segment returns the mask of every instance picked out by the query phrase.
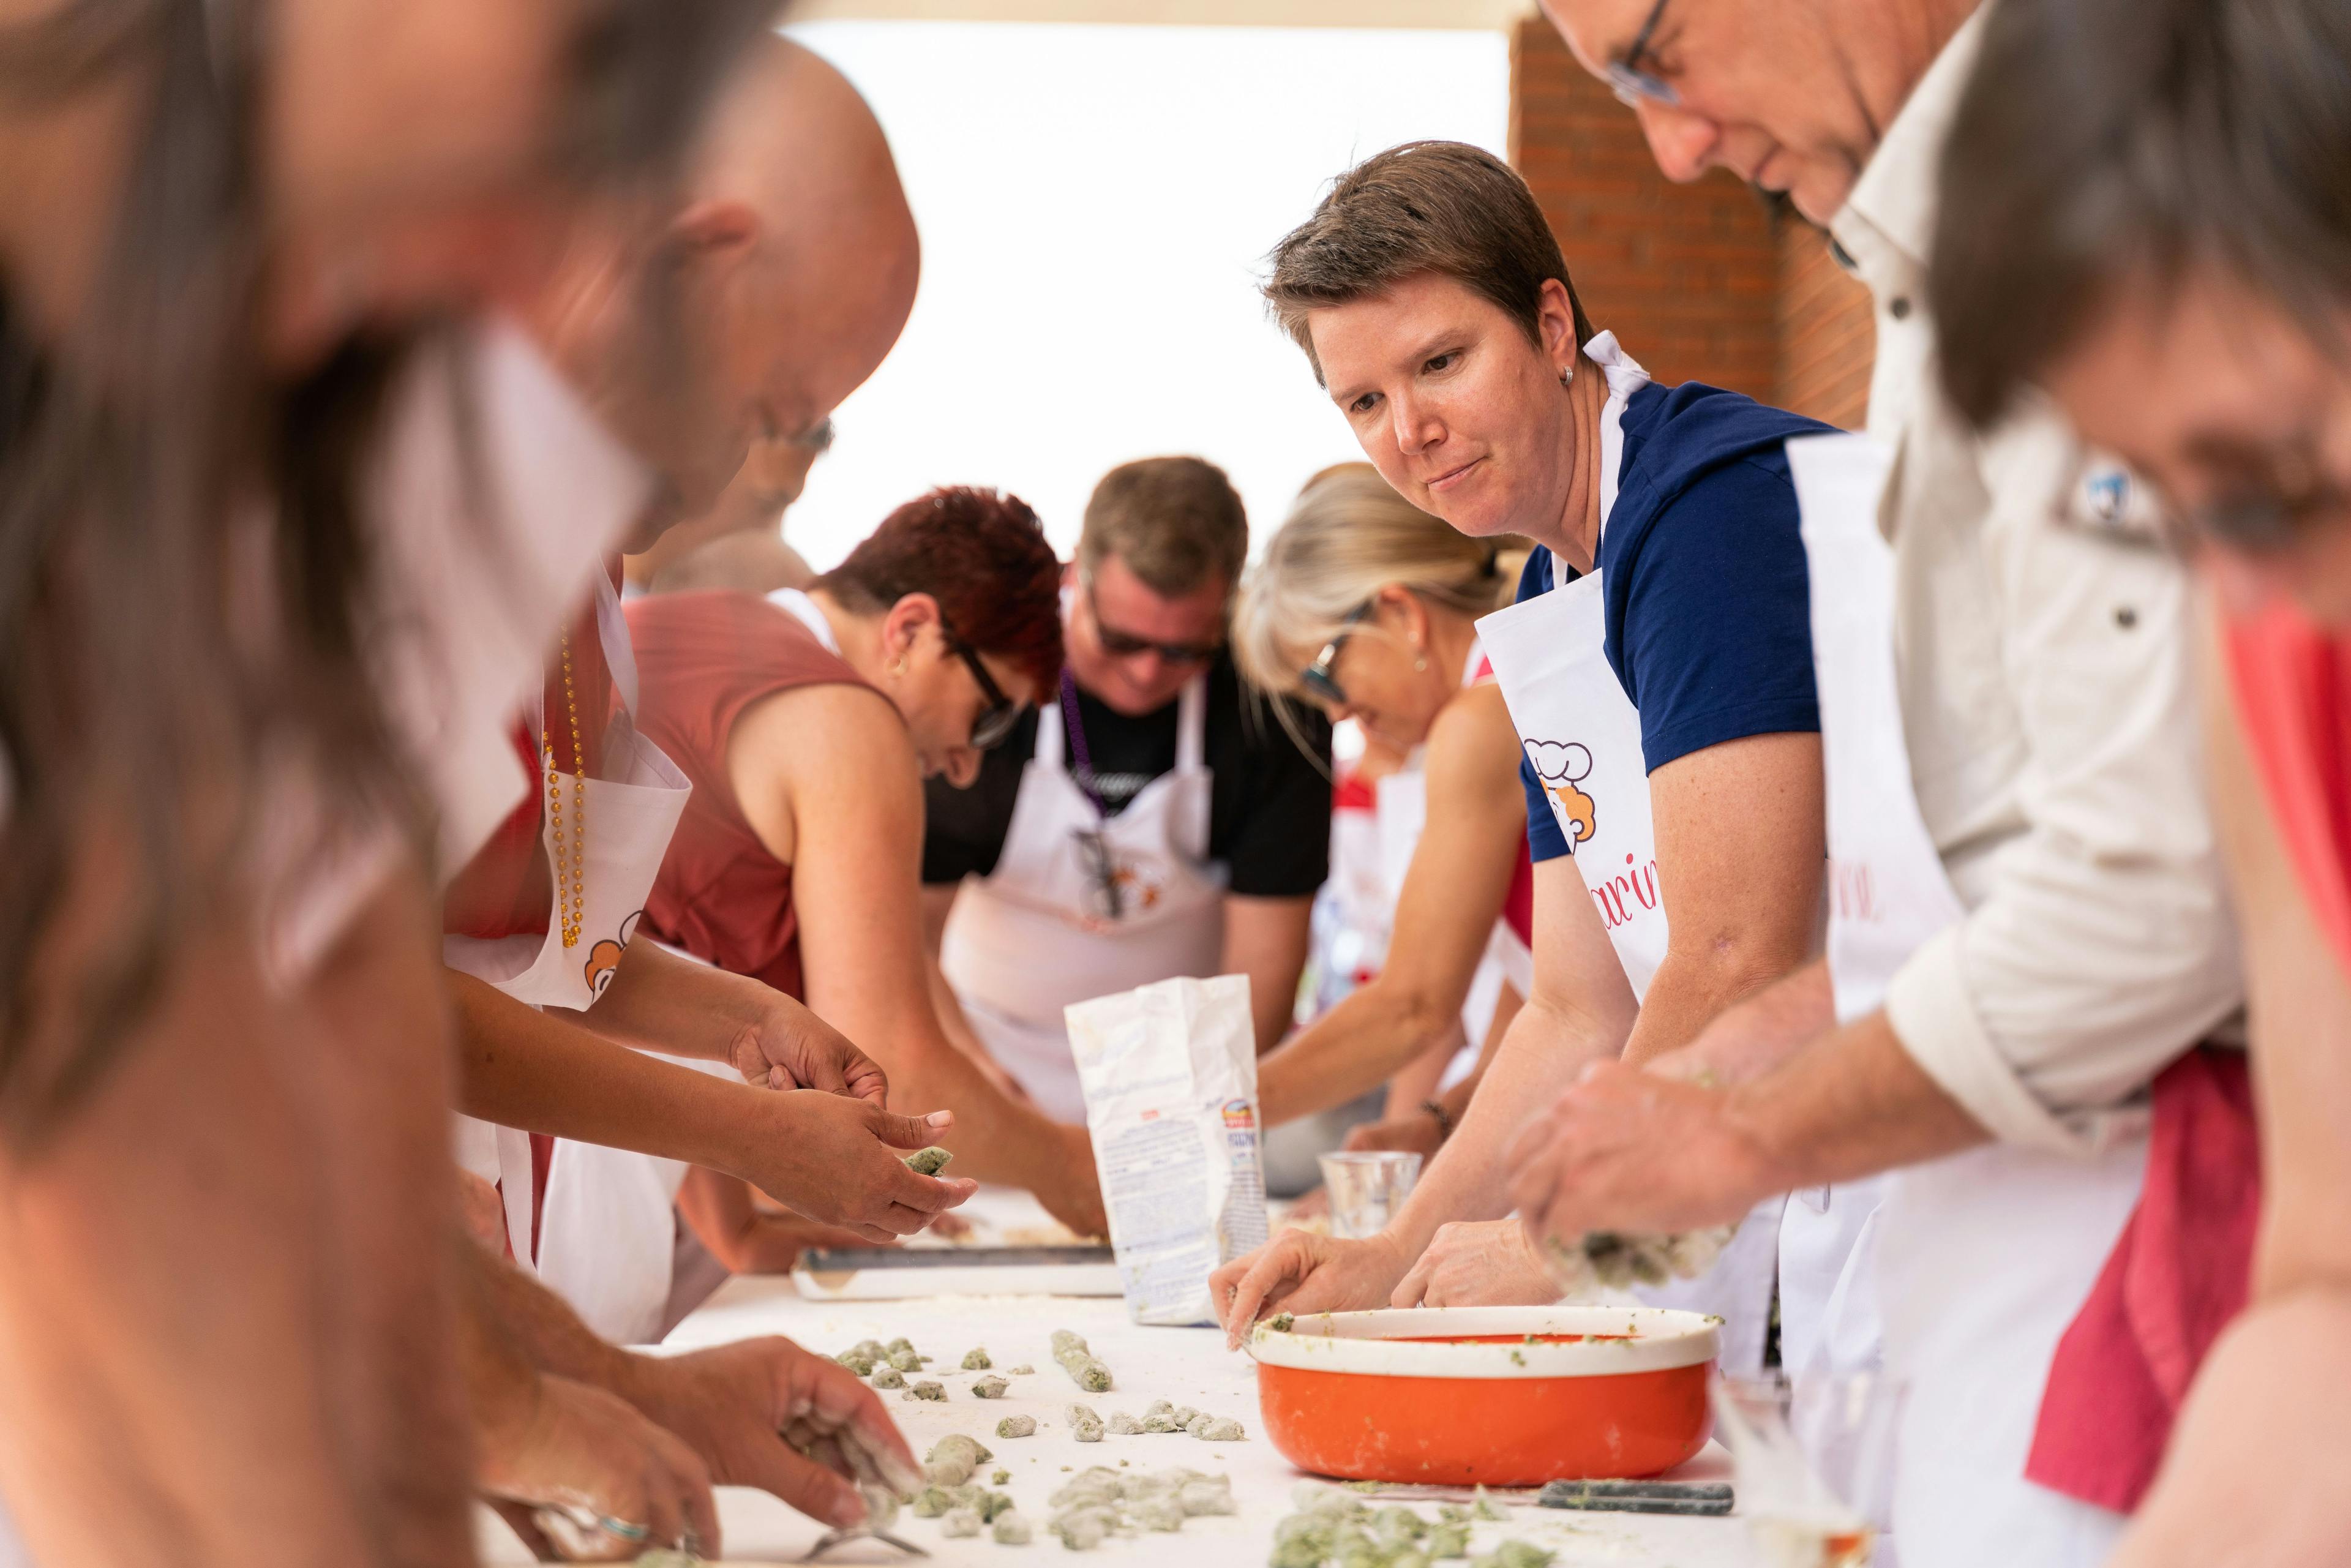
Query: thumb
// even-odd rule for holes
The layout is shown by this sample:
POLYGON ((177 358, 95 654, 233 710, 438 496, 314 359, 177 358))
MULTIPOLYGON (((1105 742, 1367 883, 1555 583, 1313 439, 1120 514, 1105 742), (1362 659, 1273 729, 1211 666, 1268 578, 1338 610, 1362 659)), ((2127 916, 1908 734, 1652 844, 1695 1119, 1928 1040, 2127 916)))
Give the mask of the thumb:
POLYGON ((917 1151, 935 1143, 936 1134, 953 1125, 953 1113, 943 1110, 933 1112, 923 1117, 902 1115, 874 1108, 870 1113, 870 1120, 877 1135, 887 1145, 917 1151))

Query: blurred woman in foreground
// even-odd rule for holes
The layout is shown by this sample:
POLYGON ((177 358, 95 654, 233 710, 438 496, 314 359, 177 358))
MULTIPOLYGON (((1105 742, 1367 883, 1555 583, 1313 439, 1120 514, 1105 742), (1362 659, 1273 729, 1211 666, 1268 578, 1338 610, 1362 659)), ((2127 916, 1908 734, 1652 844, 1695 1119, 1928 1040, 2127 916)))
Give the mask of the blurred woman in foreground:
MULTIPOLYGON (((471 1553, 444 1119, 446 1040, 435 1003, 424 841, 429 824, 496 819, 488 779, 425 779, 376 640, 404 562, 487 562, 519 534, 497 517, 413 517, 381 479, 395 373, 417 329, 538 278, 578 203, 618 198, 677 154, 724 63, 770 6, 614 0, 487 9, 453 0, 321 6, 196 0, 19 0, 0 17, 0 1182, 15 1221, 0 1234, 0 1485, 44 1562, 249 1563, 256 1528, 284 1561, 465 1562, 471 1553)), ((516 594, 512 671, 444 646, 440 670, 490 718, 507 675, 527 682, 564 595, 516 594)), ((469 390, 498 402, 513 359, 478 358, 469 390)), ((584 582, 601 539, 569 541, 584 582)), ((469 406, 444 383, 443 432, 469 406)))
MULTIPOLYGON (((2011 0, 1996 13, 1947 159, 1933 288, 1947 382, 1960 409, 1987 424, 2034 384, 2054 396, 2089 441, 2113 449, 2162 487, 2215 601, 2210 734, 2213 801, 2244 932, 2262 1190, 2251 1145, 2198 1150, 2199 1184, 2237 1183, 2260 1201, 2250 1308, 2231 1326, 2193 1322, 2212 1351, 2186 1396, 2168 1458, 2114 1563, 2133 1568, 2231 1563, 2310 1568, 2351 1558, 2351 1504, 2335 1480, 2351 1457, 2343 1425, 2314 1390, 2351 1386, 2351 12, 2334 0, 2011 0), (2254 1485, 2294 1503, 2247 1512, 2231 1501, 2254 1485)), ((2205 1238, 2195 1265, 2210 1274, 2215 1249, 2205 1238)))

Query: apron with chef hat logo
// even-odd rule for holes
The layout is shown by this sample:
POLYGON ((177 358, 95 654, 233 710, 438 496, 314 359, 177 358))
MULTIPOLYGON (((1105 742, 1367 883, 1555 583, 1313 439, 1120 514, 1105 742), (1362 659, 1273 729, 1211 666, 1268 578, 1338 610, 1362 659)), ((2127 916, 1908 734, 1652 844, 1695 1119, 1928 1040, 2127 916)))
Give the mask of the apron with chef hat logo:
MULTIPOLYGON (((1605 657, 1602 576, 1596 571, 1481 619, 1477 626, 1524 748, 1636 998, 1643 998, 1667 950, 1667 920, 1658 880, 1652 812, 1639 716, 1605 657)), ((1782 1200, 1775 1196, 1750 1212, 1712 1269, 1700 1278, 1635 1291, 1649 1304, 1709 1312, 1725 1320, 1720 1364, 1733 1376, 1761 1371, 1776 1267, 1776 1236, 1782 1200)), ((1601 332, 1583 350, 1606 378, 1610 392, 1601 419, 1600 522, 1604 534, 1618 494, 1624 451, 1622 421, 1626 403, 1651 378, 1616 345, 1613 333, 1601 332)))
MULTIPOLYGON (((2131 1141, 2082 1158, 1998 1145, 1792 1198, 1783 1227, 1783 1354, 1795 1388, 1795 1423, 1824 1479, 1844 1493, 1867 1455, 1840 1452, 1829 1434, 1836 1382, 1882 1369, 1901 1399, 1889 1520, 1906 1568, 2090 1568, 2110 1552, 2121 1520, 2027 1482, 2025 1458, 2055 1344, 2079 1309, 2139 1193, 2145 1142, 2131 1141)), ((1877 1010, 1896 973, 1920 945, 1966 915, 1916 804, 1896 679, 1894 557, 1876 522, 1891 455, 1864 436, 1819 436, 1787 443, 1809 565, 1832 864, 1828 961, 1841 1023, 1877 1010)))
MULTIPOLYGON (((599 572, 596 606, 601 649, 622 704, 606 737, 601 777, 554 773, 539 786, 564 810, 565 837, 559 845, 554 812, 542 809, 541 837, 553 872, 554 897, 547 931, 494 938, 444 936, 444 961, 530 1005, 585 1010, 601 995, 636 928, 691 788, 681 770, 635 727, 637 674, 617 593, 599 572), (572 946, 561 939, 575 900, 579 925, 572 946), (577 879, 566 874, 575 852, 580 857, 577 879)), ((455 1134, 459 1164, 499 1186, 515 1257, 562 1293, 600 1334, 627 1343, 650 1337, 667 1299, 674 1239, 674 1197, 686 1167, 677 1162, 559 1139, 541 1200, 536 1193, 528 1134, 461 1115, 455 1134)))

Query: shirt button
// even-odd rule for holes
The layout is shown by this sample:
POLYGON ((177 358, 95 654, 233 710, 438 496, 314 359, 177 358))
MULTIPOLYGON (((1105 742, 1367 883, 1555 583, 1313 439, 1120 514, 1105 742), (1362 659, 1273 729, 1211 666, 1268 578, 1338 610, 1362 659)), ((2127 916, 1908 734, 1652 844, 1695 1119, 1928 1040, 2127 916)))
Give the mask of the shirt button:
POLYGON ((2124 605, 2116 608, 2114 612, 2115 623, 2120 628, 2126 631, 2135 628, 2137 622, 2137 616, 2134 606, 2124 605))
POLYGON ((1890 301, 1887 308, 1890 315, 1897 321, 1907 319, 1911 309, 1911 303, 1908 298, 1897 296, 1890 301))

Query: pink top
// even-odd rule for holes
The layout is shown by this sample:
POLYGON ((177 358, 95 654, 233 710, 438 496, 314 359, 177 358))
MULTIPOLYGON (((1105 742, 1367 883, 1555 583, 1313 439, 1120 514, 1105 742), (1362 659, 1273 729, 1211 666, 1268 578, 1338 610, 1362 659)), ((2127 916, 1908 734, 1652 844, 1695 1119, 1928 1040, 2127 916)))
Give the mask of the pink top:
POLYGON ((2351 638, 2317 628, 2283 601, 2257 616, 2234 622, 2226 631, 2226 651, 2233 691, 2252 758, 2262 782, 2284 847, 2325 938, 2347 967, 2351 967, 2351 638))

